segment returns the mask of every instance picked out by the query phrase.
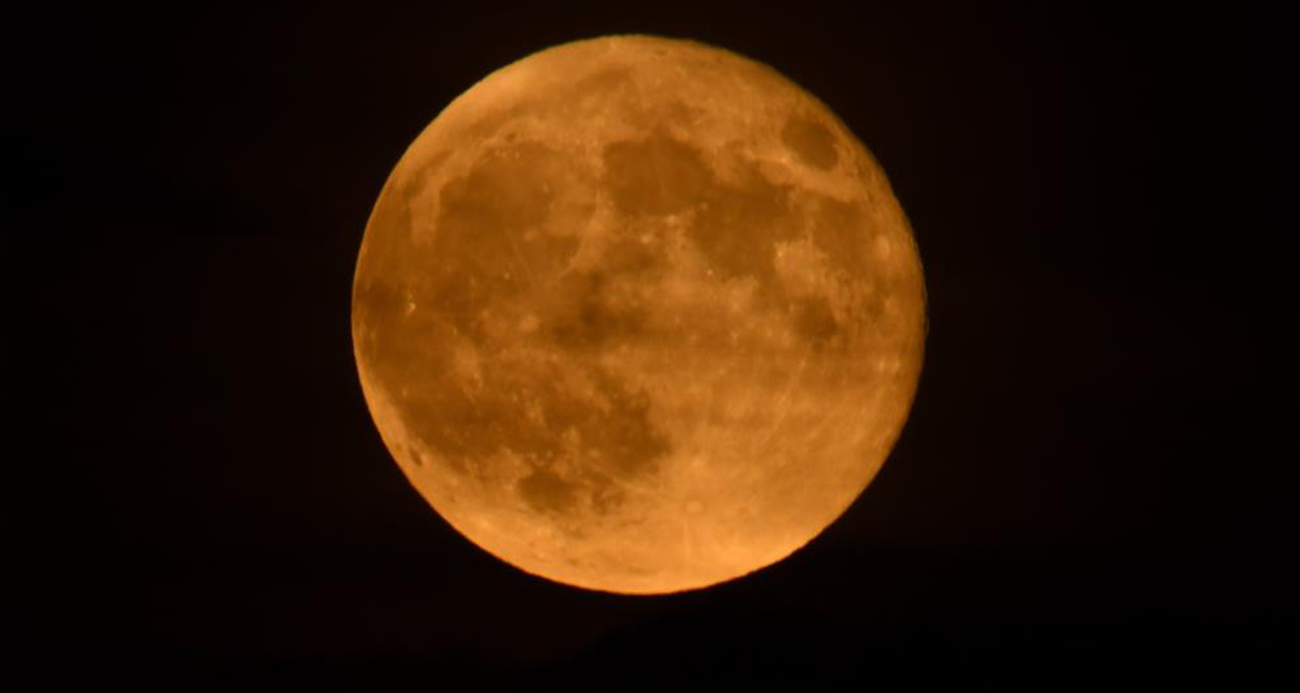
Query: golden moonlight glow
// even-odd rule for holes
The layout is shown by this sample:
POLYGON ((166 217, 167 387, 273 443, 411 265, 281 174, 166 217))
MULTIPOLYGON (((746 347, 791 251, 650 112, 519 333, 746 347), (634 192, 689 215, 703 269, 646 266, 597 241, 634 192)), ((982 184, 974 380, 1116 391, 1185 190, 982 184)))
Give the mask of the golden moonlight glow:
POLYGON ((702 587, 742 575, 780 560, 824 530, 861 493, 886 458, 907 416, 921 366, 925 324, 922 272, 909 226, 878 164, 827 107, 765 65, 698 43, 645 37, 611 37, 562 45, 530 56, 488 76, 449 105, 415 141, 393 171, 370 217, 356 268, 352 315, 355 354, 366 399, 385 443, 415 487, 448 522, 483 549, 530 573, 573 585, 616 592, 657 593, 702 587))

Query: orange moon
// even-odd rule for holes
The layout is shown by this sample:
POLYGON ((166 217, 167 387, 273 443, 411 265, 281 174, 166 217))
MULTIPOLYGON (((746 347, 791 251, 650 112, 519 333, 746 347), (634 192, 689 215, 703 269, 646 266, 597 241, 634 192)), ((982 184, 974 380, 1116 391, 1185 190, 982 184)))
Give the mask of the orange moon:
POLYGON ((385 444, 415 488, 448 523, 481 548, 524 571, 569 585, 617 593, 662 593, 694 589, 735 578, 783 559, 818 535, 860 495, 884 462, 906 421, 922 365, 926 326, 923 272, 909 224, 876 160, 824 104, 767 66, 718 48, 681 40, 619 35, 546 49, 492 73, 453 101, 414 141, 390 175, 369 219, 357 262, 352 301, 354 351, 364 395, 385 444))

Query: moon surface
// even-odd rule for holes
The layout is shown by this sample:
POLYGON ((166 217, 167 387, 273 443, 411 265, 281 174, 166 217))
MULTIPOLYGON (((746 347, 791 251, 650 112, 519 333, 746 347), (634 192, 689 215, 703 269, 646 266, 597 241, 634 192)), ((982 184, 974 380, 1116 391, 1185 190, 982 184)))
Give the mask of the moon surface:
POLYGON ((767 66, 693 41, 620 35, 547 48, 491 74, 452 102, 416 139, 393 170, 369 219, 357 262, 352 302, 353 346, 363 392, 384 442, 411 482, 439 514, 473 543, 524 571, 570 585, 619 593, 664 593, 704 587, 771 565, 810 541, 847 509, 881 467, 905 422, 920 374, 926 328, 923 274, 911 229, 878 163, 825 105, 767 66))

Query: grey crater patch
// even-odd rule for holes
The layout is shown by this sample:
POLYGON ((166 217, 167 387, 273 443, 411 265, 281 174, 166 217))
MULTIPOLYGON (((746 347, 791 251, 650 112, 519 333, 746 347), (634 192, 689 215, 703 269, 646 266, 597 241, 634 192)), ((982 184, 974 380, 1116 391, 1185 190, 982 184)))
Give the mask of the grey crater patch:
POLYGON ((783 143, 792 150, 802 162, 816 169, 828 170, 834 167, 839 159, 834 136, 826 127, 814 120, 798 115, 792 115, 786 122, 781 133, 783 143))
POLYGON ((793 326, 796 334, 816 348, 828 346, 841 332, 841 326, 836 318, 829 302, 824 296, 811 296, 802 298, 795 302, 792 316, 793 326))
POLYGON ((699 150, 662 132, 656 132, 644 140, 616 142, 607 145, 604 151, 605 181, 619 210, 632 215, 662 215, 683 211, 696 203, 701 195, 712 183, 712 176, 699 150))
POLYGON ((534 471, 519 482, 518 488, 520 496, 530 508, 541 514, 563 513, 575 504, 579 489, 577 485, 569 482, 552 472, 542 469, 534 471))

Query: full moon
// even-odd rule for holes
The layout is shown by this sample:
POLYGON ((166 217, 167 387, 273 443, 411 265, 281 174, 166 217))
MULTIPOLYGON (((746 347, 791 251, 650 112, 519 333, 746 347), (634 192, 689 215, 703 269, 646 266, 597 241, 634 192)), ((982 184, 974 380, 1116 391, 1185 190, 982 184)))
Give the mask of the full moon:
POLYGON ((410 146, 387 180, 365 229, 354 277, 351 324, 359 381, 379 432, 404 474, 438 514, 479 547, 526 572, 573 586, 619 593, 664 593, 699 588, 742 576, 786 557, 821 533, 860 495, 885 461, 906 420, 922 365, 926 326, 923 272, 909 224, 879 164, 828 107, 771 68, 724 50, 689 41, 620 35, 569 43, 538 52, 487 76, 448 105, 410 146))

